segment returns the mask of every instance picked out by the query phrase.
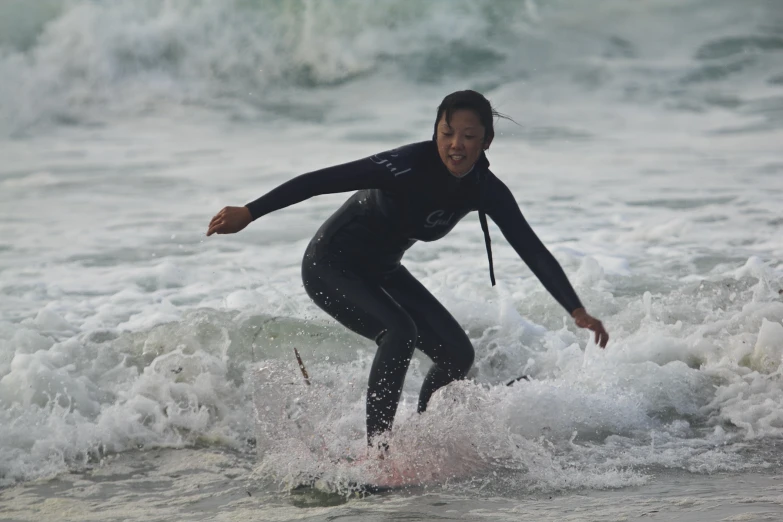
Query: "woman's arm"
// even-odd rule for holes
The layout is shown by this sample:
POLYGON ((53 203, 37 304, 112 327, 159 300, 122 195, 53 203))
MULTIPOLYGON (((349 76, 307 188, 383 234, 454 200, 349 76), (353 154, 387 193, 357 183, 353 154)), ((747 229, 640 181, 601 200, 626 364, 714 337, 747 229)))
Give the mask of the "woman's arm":
POLYGON ((257 219, 262 216, 308 199, 318 195, 353 191, 371 188, 387 188, 389 181, 388 170, 367 158, 327 168, 300 175, 282 184, 271 191, 245 206, 249 210, 253 220, 257 219))
POLYGON ((359 160, 300 175, 280 185, 266 194, 242 207, 225 207, 213 217, 208 228, 207 235, 235 233, 243 229, 253 221, 265 215, 321 194, 338 193, 373 188, 392 189, 399 174, 410 172, 415 162, 415 153, 419 148, 415 144, 359 160))
POLYGON ((512 194, 505 184, 495 178, 492 184, 492 196, 486 212, 500 228, 504 236, 522 259, 550 293, 566 310, 575 319, 577 326, 595 331, 595 342, 604 348, 608 340, 608 335, 601 322, 587 313, 559 263, 540 240, 523 216, 512 194))

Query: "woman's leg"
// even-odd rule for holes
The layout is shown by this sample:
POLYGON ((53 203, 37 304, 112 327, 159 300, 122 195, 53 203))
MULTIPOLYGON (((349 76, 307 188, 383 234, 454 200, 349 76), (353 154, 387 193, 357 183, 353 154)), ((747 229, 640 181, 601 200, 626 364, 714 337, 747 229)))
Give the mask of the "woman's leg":
POLYGON ((433 360, 433 365, 425 378, 419 397, 418 412, 425 411, 431 395, 439 388, 466 375, 473 363, 474 357, 474 350, 468 336, 456 320, 430 292, 402 266, 382 282, 383 287, 409 315, 417 325, 418 335, 416 347, 433 360))
POLYGON ((417 327, 410 315, 383 289, 377 280, 340 267, 338 263, 324 260, 317 261, 307 255, 301 270, 306 291, 316 304, 342 324, 360 335, 375 340, 378 346, 369 377, 367 394, 366 411, 368 444, 376 436, 391 429, 417 336, 417 327))

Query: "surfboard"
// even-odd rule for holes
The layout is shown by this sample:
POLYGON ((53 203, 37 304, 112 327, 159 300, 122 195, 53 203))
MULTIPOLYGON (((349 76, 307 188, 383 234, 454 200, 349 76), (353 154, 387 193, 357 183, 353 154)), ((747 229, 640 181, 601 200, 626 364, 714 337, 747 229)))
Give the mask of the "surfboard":
POLYGON ((401 487, 383 486, 372 484, 363 484, 355 482, 335 483, 325 479, 315 479, 305 481, 289 489, 290 502, 295 506, 304 508, 337 506, 345 503, 352 499, 360 499, 372 496, 392 493, 405 489, 401 487))
POLYGON ((373 495, 391 492, 409 487, 412 485, 387 485, 367 483, 361 483, 353 481, 339 482, 335 482, 322 478, 313 478, 294 485, 289 489, 293 493, 305 493, 315 491, 326 493, 339 494, 353 496, 360 496, 373 495))
POLYGON ((320 495, 322 500, 326 499, 325 495, 338 495, 347 498, 375 495, 425 486, 420 480, 413 469, 402 469, 389 461, 380 460, 368 462, 366 458, 339 460, 342 471, 336 474, 311 475, 301 477, 289 484, 289 491, 295 495, 320 495))

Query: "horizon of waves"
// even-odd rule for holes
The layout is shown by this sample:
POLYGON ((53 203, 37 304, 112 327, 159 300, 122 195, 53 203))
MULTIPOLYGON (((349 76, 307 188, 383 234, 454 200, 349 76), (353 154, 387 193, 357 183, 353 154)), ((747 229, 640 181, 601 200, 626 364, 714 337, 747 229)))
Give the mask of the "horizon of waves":
POLYGON ((618 101, 659 104, 677 111, 731 110, 765 119, 758 126, 779 126, 783 95, 783 15, 765 4, 745 9, 732 2, 658 2, 632 8, 616 0, 602 0, 599 8, 559 1, 493 2, 451 1, 418 2, 308 1, 272 2, 230 1, 102 2, 75 0, 67 3, 41 2, 33 6, 13 0, 0 6, 0 132, 14 135, 52 124, 96 124, 116 116, 150 115, 174 106, 207 108, 238 118, 279 117, 301 119, 317 118, 340 96, 341 86, 376 78, 403 89, 422 84, 463 84, 487 92, 507 83, 519 83, 523 93, 554 89, 566 96, 607 96, 618 101), (308 91, 321 91, 320 101, 306 111, 300 106, 308 91), (751 85, 752 97, 743 96, 738 88, 751 85), (703 22, 698 14, 709 7, 711 17, 703 22))

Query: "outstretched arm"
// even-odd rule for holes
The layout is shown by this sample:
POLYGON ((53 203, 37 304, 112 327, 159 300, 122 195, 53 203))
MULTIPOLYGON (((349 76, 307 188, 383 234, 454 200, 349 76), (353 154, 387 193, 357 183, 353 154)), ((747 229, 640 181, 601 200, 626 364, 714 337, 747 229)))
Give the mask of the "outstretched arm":
POLYGON ((254 220, 264 215, 300 202, 317 195, 346 192, 370 188, 386 188, 393 177, 389 175, 389 171, 369 158, 359 160, 326 168, 298 176, 284 183, 263 196, 246 205, 251 215, 254 220))
POLYGON ((242 207, 225 207, 213 217, 208 228, 207 235, 236 233, 242 230, 254 220, 262 216, 305 200, 317 195, 352 191, 370 188, 387 188, 394 182, 394 172, 387 166, 387 162, 379 163, 376 156, 323 169, 298 176, 282 184, 258 199, 242 207))
POLYGON ((575 320, 577 326, 590 329, 595 333, 595 342, 603 348, 607 343, 609 337, 601 322, 587 313, 559 263, 544 245, 526 221, 510 191, 502 182, 496 179, 491 204, 487 209, 487 213, 499 227, 507 240, 554 298, 562 305, 575 320))

